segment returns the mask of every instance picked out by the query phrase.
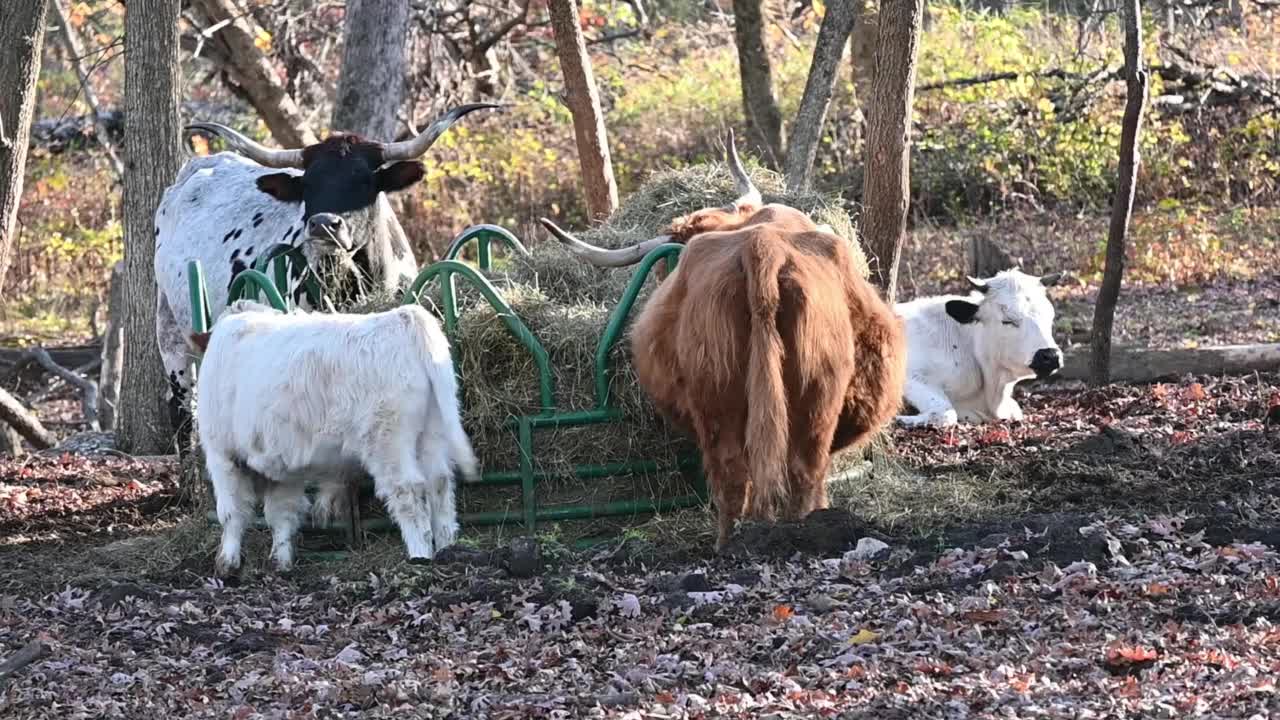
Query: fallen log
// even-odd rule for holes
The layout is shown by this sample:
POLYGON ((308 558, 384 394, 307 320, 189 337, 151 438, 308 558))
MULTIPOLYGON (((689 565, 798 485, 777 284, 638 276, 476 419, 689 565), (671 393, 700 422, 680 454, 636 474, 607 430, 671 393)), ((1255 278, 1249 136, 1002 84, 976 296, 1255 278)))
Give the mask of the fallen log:
POLYGON ((38 640, 30 642, 11 657, 0 664, 0 686, 4 685, 12 674, 43 657, 48 651, 47 645, 38 640))
MULTIPOLYGON (((101 343, 96 342, 91 344, 50 348, 47 351, 54 362, 64 367, 79 367, 84 366, 101 357, 102 347, 101 343)), ((0 348, 0 370, 7 376, 12 375, 19 367, 35 359, 27 348, 0 348)))
POLYGON ((12 395, 0 387, 0 421, 9 425, 40 451, 56 445, 57 438, 45 428, 34 414, 29 411, 12 395))
MULTIPOLYGON (((44 389, 29 397, 27 401, 28 405, 35 406, 43 402, 56 393, 61 391, 66 382, 59 376, 55 376, 48 386, 44 389)), ((85 365, 73 368, 70 371, 78 376, 84 376, 100 368, 101 364, 101 359, 96 359, 85 365)))
MULTIPOLYGON (((1112 382, 1153 382, 1159 380, 1176 379, 1186 375, 1236 375, 1257 372, 1280 372, 1280 342, 1268 344, 1236 345, 1189 349, 1145 349, 1113 347, 1111 353, 1110 378, 1112 382)), ((1087 346, 1065 352, 1064 366, 1059 375, 1064 380, 1088 380, 1090 372, 1090 352, 1087 346)))
POLYGON ((47 350, 38 347, 29 351, 37 362, 47 371, 69 384, 80 390, 83 419, 94 431, 100 430, 98 415, 98 386, 96 382, 89 380, 54 362, 47 350))

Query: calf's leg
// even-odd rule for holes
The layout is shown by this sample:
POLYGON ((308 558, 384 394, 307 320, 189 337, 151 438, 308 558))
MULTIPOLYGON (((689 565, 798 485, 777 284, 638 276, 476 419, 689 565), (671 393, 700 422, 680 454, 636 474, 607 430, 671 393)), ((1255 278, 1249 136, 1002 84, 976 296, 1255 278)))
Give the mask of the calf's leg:
POLYGON ((365 462, 374 479, 376 495, 385 505, 399 528, 409 559, 430 559, 435 557, 431 531, 431 507, 428 497, 428 477, 424 475, 417 459, 412 452, 397 451, 395 455, 376 455, 365 462))
POLYGON ((458 528, 453 475, 449 439, 440 434, 427 432, 419 438, 419 460, 421 472, 426 479, 425 493, 429 508, 431 540, 437 553, 455 542, 458 528))
POLYGON ((294 556, 293 537, 299 528, 308 509, 308 501, 305 494, 305 486, 301 483, 273 483, 265 489, 264 508, 264 517, 272 530, 272 556, 279 571, 286 571, 292 567, 294 556))
POLYGON ((241 562, 241 546, 244 532, 252 517, 256 498, 252 478, 225 455, 206 448, 207 456, 206 461, 213 487, 218 520, 222 527, 221 546, 215 562, 215 572, 220 577, 225 577, 239 569, 241 562))
POLYGON ((348 507, 346 482, 355 482, 355 478, 351 477, 344 473, 336 473, 332 476, 324 478, 318 485, 315 500, 310 509, 310 521, 314 527, 325 527, 336 518, 342 518, 346 516, 348 507))

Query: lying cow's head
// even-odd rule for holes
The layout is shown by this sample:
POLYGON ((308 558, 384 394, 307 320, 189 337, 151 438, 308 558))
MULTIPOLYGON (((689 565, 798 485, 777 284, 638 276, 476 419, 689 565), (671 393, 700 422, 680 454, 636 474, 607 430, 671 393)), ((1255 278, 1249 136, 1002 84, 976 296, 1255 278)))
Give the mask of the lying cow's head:
POLYGON ((1038 277, 1014 269, 1002 271, 995 276, 984 280, 968 278, 970 285, 981 294, 976 300, 949 300, 945 307, 949 316, 958 322, 972 327, 977 335, 975 342, 983 354, 1001 368, 1017 373, 1029 371, 1041 379, 1052 375, 1062 367, 1062 354, 1052 335, 1055 311, 1047 295, 1047 288, 1056 285, 1064 274, 1060 272, 1038 277))
POLYGON ((702 209, 673 220, 667 232, 631 246, 615 249, 600 248, 577 238, 546 218, 540 218, 539 222, 580 260, 599 267, 624 267, 638 263, 651 251, 666 243, 685 243, 698 234, 741 227, 747 222, 778 220, 778 215, 785 214, 788 220, 798 223, 806 229, 816 229, 831 232, 830 225, 816 226, 808 217, 794 208, 773 204, 764 207, 766 213, 760 214, 763 203, 760 191, 756 188, 742 165, 737 153, 732 128, 726 140, 726 159, 735 182, 738 198, 722 207, 702 209))
POLYGON ((219 123, 199 122, 187 126, 188 131, 199 130, 221 137, 231 149, 267 167, 300 169, 303 173, 283 172, 261 175, 257 181, 258 189, 284 203, 301 203, 306 245, 322 256, 339 251, 353 253, 370 240, 371 226, 377 219, 379 193, 395 192, 409 187, 424 176, 423 164, 418 160, 453 123, 473 110, 501 107, 491 103, 476 103, 454 108, 411 140, 387 143, 370 141, 353 134, 335 134, 323 141, 300 149, 272 150, 219 123))

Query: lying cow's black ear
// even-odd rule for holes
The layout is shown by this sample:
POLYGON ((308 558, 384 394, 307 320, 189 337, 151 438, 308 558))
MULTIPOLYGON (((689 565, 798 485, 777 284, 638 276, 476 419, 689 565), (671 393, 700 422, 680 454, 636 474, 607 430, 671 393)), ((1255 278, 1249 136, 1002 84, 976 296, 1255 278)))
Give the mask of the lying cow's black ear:
POLYGON ((401 161, 388 166, 377 171, 375 178, 378 190, 387 193, 394 192, 406 188, 422 179, 425 173, 422 163, 417 161, 401 161))
POLYGON ((946 303, 945 307, 947 314, 961 324, 968 324, 974 321, 980 306, 977 304, 962 300, 951 300, 946 303))
POLYGON ((281 202, 294 203, 302 201, 304 188, 301 176, 281 172, 260 176, 256 182, 259 189, 263 192, 272 196, 281 202))

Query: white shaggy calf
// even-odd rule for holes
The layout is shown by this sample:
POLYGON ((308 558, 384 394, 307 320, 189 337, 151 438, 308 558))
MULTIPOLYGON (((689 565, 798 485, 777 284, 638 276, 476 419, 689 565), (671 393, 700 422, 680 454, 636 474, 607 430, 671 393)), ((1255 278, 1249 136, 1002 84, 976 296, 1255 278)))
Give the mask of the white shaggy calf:
POLYGON ((895 312, 904 319, 907 341, 907 373, 904 399, 917 410, 917 414, 897 417, 901 425, 953 425, 960 421, 979 423, 994 420, 1023 420, 1022 410, 1012 396, 1016 382, 1034 377, 1045 378, 1060 370, 1063 356, 1052 336, 1054 310, 1045 290, 1060 281, 1062 272, 1039 277, 1008 269, 987 280, 968 278, 974 292, 968 297, 949 295, 923 298, 895 305, 895 312))
POLYGON ((457 525, 452 473, 455 464, 465 478, 476 477, 477 461, 460 419, 456 385, 448 341, 436 320, 423 307, 412 305, 374 314, 284 313, 252 301, 237 301, 228 307, 208 334, 191 336, 192 344, 205 350, 197 382, 197 426, 215 493, 217 514, 223 530, 216 571, 222 576, 239 568, 242 537, 260 493, 264 496, 264 515, 273 535, 272 556, 280 570, 292 566, 292 539, 307 509, 305 485, 309 479, 320 482, 322 505, 340 495, 343 479, 364 470, 373 476, 376 493, 397 523, 410 558, 429 558, 455 540, 457 525))

